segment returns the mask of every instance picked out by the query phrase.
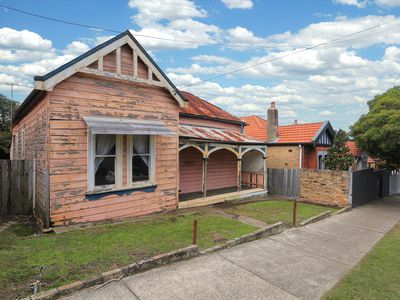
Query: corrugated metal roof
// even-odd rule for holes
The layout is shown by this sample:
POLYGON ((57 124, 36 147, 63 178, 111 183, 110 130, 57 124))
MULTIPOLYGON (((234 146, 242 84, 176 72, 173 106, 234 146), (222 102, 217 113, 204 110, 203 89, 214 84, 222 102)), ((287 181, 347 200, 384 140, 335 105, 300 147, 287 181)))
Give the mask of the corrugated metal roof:
POLYGON ((89 127, 93 134, 105 134, 148 135, 175 135, 175 133, 167 127, 163 122, 159 121, 138 120, 134 119, 101 117, 93 116, 84 116, 83 118, 89 127))
POLYGON ((214 141, 220 142, 249 143, 253 143, 258 144, 263 143, 258 140, 252 138, 243 134, 238 133, 227 129, 219 128, 206 127, 202 126, 184 125, 181 124, 179 127, 179 136, 182 137, 214 141))
POLYGON ((243 123, 243 121, 239 118, 212 104, 211 103, 192 94, 184 91, 180 91, 183 96, 188 100, 188 104, 184 108, 180 108, 180 113, 189 114, 189 115, 198 116, 223 120, 230 121, 236 123, 243 123))

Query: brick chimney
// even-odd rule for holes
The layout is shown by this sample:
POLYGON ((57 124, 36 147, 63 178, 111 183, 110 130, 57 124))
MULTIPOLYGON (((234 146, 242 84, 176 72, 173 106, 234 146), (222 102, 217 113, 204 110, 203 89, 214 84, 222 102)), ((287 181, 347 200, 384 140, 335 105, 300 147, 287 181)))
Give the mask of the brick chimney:
POLYGON ((276 104, 275 102, 271 102, 271 105, 269 109, 268 107, 267 114, 267 142, 276 142, 278 138, 278 111, 275 106, 276 104))

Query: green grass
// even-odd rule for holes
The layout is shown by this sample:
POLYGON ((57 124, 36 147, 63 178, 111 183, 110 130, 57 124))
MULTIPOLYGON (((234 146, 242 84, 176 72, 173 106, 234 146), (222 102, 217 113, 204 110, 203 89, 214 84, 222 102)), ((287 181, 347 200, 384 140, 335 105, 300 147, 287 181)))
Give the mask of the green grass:
MULTIPOLYGON (((262 221, 268 224, 272 224, 281 221, 287 224, 292 224, 293 216, 293 202, 285 200, 273 200, 269 201, 257 202, 238 205, 224 209, 227 213, 251 217, 262 221)), ((332 212, 338 210, 337 208, 325 207, 323 206, 298 202, 297 205, 297 223, 301 222, 313 216, 315 216, 328 210, 332 212)))
POLYGON ((333 289, 324 296, 324 299, 400 299, 400 223, 395 226, 393 230, 387 234, 374 248, 345 278, 333 289))
POLYGON ((146 258, 190 245, 192 241, 193 218, 198 220, 198 245, 203 249, 217 244, 225 239, 231 239, 254 231, 256 228, 231 219, 218 216, 198 215, 185 215, 183 216, 161 216, 147 221, 99 225, 89 228, 41 237, 27 237, 29 230, 20 225, 14 225, 0 233, 0 299, 12 299, 27 296, 30 292, 29 284, 33 283, 37 278, 40 266, 44 266, 43 280, 46 284, 44 289, 48 289, 78 280, 83 280, 93 275, 146 258))

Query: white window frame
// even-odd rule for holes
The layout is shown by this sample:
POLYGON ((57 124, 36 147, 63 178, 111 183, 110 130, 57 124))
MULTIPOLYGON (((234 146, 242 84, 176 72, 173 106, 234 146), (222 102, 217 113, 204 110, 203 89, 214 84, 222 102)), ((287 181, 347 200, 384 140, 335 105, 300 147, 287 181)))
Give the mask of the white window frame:
POLYGON ((148 135, 149 137, 149 178, 148 180, 132 182, 132 167, 133 147, 133 143, 134 135, 128 135, 127 138, 127 185, 131 187, 139 187, 151 185, 155 185, 156 183, 156 136, 152 135, 148 135))
POLYGON ((116 143, 115 166, 115 184, 109 185, 95 186, 95 177, 94 162, 96 155, 95 156, 96 135, 89 130, 88 131, 88 192, 97 192, 108 191, 122 188, 123 166, 123 135, 119 135, 113 134, 116 138, 116 143))

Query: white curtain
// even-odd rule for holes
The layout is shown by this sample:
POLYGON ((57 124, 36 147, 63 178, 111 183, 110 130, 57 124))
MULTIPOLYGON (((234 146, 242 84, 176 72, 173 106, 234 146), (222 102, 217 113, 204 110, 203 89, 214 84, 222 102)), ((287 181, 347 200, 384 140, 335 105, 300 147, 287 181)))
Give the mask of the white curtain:
MULTIPOLYGON (((105 155, 109 154, 110 150, 114 147, 116 143, 116 139, 115 135, 96 135, 95 140, 95 154, 98 155, 105 155)), ((96 173, 100 165, 103 161, 104 157, 103 158, 99 158, 95 159, 95 173, 96 173)))
MULTIPOLYGON (((149 136, 142 136, 138 135, 133 137, 133 154, 149 154, 149 136)), ((142 158, 142 160, 148 167, 148 160, 142 158)))

